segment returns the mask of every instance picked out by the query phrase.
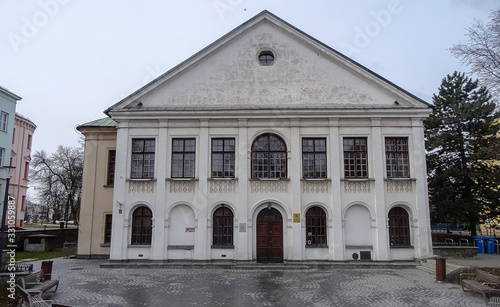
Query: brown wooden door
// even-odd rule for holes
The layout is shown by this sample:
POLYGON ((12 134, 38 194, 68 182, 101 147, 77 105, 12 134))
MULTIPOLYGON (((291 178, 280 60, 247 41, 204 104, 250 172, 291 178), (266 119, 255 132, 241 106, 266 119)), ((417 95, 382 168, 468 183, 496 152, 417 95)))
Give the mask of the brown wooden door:
POLYGON ((257 218, 257 262, 283 262, 283 223, 281 214, 278 210, 273 208, 269 209, 265 208, 260 212, 257 218))

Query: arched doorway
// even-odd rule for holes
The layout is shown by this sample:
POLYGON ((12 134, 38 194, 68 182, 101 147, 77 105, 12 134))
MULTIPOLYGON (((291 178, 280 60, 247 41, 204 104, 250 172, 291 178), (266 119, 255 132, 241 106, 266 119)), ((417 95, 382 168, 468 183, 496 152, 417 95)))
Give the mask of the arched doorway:
POLYGON ((265 208, 260 211, 257 217, 257 262, 283 262, 283 219, 281 214, 277 209, 269 207, 265 208))

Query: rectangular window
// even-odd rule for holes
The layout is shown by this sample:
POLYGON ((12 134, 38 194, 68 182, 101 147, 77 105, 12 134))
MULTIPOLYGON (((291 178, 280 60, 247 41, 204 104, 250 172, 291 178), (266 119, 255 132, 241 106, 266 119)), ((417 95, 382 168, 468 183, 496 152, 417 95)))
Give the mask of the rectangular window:
POLYGON ((368 178, 368 168, 367 145, 367 138, 358 137, 360 138, 343 138, 344 162, 344 174, 345 178, 368 178))
POLYGON ((180 139, 173 139, 172 146, 172 178, 195 178, 195 159, 196 139, 192 138, 180 139))
POLYGON ((32 139, 32 135, 28 135, 27 145, 27 149, 31 149, 32 139))
POLYGON ((235 178, 235 138, 213 138, 212 141, 212 178, 235 178))
POLYGON ((13 144, 14 144, 15 138, 16 130, 17 129, 13 128, 12 143, 13 144))
POLYGON ((21 211, 25 211, 25 206, 26 196, 24 195, 22 196, 21 207, 21 211))
POLYGON ((326 138, 303 138, 302 141, 303 175, 304 178, 327 178, 327 170, 326 147, 326 138))
POLYGON ((0 166, 5 166, 3 165, 5 150, 4 148, 0 148, 0 166))
POLYGON ((7 132, 8 128, 8 126, 9 114, 7 113, 2 111, 0 114, 0 130, 3 131, 7 132))
POLYGON ((107 176, 107 180, 106 185, 111 186, 115 185, 114 184, 115 170, 116 150, 109 150, 108 153, 108 161, 107 176))
POLYGON ((112 218, 112 214, 106 214, 105 216, 105 220, 104 237, 104 243, 106 244, 111 242, 111 234, 112 218))
POLYGON ((25 166, 24 179, 28 180, 26 179, 28 179, 29 171, 29 162, 25 162, 25 166))
POLYGON ((410 178, 409 164, 408 143, 408 137, 386 137, 385 140, 386 164, 387 178, 410 178))
POLYGON ((132 167, 131 178, 141 179, 142 178, 154 178, 155 151, 155 139, 132 139, 132 167))

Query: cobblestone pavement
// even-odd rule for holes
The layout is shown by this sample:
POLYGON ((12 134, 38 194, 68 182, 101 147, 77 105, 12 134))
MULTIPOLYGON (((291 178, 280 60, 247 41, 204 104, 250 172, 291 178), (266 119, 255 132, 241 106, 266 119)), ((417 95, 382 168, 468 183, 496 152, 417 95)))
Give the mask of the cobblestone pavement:
MULTIPOLYGON (((130 269, 114 268, 99 268, 100 260, 55 259, 53 265, 53 276, 61 281, 57 293, 45 297, 59 303, 75 306, 243 306, 371 306, 389 307, 422 306, 485 306, 484 300, 479 295, 463 292, 458 285, 436 283, 433 275, 414 269, 347 269, 343 268, 323 270, 278 270, 274 271, 254 270, 211 269, 139 268, 130 269)), ((35 261, 35 268, 40 267, 40 263, 35 261)))

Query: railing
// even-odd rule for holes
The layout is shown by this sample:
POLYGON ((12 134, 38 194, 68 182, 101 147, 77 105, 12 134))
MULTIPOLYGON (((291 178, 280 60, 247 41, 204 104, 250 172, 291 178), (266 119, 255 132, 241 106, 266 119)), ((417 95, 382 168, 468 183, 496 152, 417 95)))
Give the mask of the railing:
POLYGON ((494 239, 493 241, 495 242, 494 244, 495 248, 496 246, 497 254, 500 255, 500 245, 498 240, 494 239))

